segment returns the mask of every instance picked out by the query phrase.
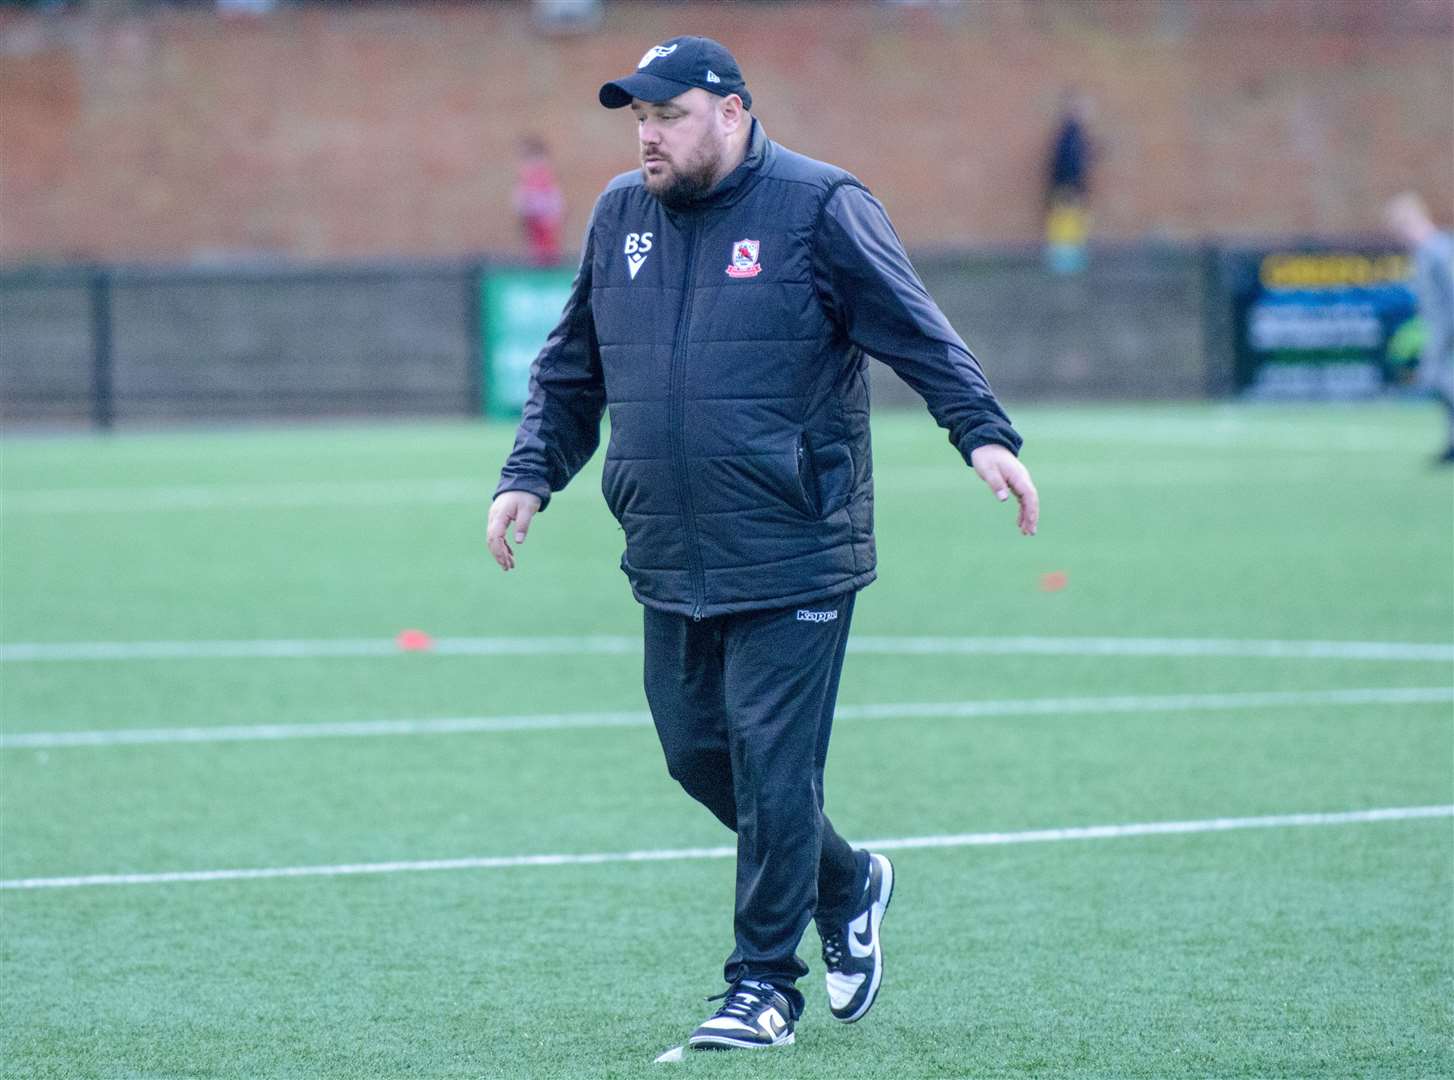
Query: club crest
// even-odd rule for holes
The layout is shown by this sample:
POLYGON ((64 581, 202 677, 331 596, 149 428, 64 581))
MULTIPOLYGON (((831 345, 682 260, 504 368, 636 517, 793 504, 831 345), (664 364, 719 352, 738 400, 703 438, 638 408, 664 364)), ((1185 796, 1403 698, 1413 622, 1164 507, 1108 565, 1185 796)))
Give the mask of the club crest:
POLYGON ((758 261, 759 256, 760 242, 756 240, 744 239, 733 243, 731 263, 725 270, 728 275, 737 278, 747 278, 756 276, 762 269, 758 261))

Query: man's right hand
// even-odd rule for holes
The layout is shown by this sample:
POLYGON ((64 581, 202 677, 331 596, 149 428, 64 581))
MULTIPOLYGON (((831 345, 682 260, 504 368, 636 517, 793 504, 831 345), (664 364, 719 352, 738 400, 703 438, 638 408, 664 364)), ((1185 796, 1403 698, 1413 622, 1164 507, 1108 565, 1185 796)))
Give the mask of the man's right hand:
POLYGON ((505 572, 515 567, 514 553, 506 537, 510 526, 514 522, 514 539, 517 544, 525 542, 532 518, 541 506, 540 498, 528 492, 516 490, 501 492, 494 500, 489 511, 487 531, 487 543, 491 554, 505 572))

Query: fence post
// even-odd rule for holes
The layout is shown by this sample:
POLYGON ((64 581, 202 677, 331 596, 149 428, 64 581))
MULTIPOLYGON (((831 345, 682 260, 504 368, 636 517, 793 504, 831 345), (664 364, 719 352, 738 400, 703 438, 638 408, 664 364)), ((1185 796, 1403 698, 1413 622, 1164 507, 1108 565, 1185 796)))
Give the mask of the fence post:
POLYGON ((1208 397, 1215 400, 1228 398, 1236 389, 1233 332, 1231 328, 1230 298, 1226 288, 1221 247, 1215 241, 1200 245, 1202 308, 1201 314, 1203 343, 1205 389, 1208 397))
POLYGON ((95 427, 108 431, 114 422, 113 334, 111 296, 111 274, 105 269, 97 269, 92 276, 90 289, 92 344, 92 419, 95 427))
POLYGON ((484 320, 483 303, 483 281, 486 270, 485 264, 481 262, 472 265, 466 273, 465 330, 468 336, 466 354, 469 358, 465 379, 465 415, 477 417, 483 415, 483 324, 484 320))

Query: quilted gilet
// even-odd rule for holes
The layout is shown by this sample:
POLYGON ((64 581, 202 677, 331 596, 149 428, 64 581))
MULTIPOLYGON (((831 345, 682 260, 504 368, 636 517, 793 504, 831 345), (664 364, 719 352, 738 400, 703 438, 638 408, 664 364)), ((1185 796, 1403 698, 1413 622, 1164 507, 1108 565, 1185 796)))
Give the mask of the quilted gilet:
MULTIPOLYGON (((818 267, 823 209, 840 188, 863 189, 848 173, 772 144, 755 121, 746 162, 704 198, 684 211, 669 210, 645 191, 638 171, 621 175, 606 188, 595 208, 571 305, 537 363, 519 436, 498 490, 530 489, 547 501, 595 450, 591 411, 609 410, 609 441, 602 477, 602 494, 626 536, 621 565, 638 600, 654 608, 702 617, 760 608, 802 605, 864 586, 875 578, 867 358, 847 332, 818 267)), ((1020 444, 986 387, 975 406, 996 430, 976 440, 1020 444)), ((959 343, 976 379, 979 367, 959 343)))

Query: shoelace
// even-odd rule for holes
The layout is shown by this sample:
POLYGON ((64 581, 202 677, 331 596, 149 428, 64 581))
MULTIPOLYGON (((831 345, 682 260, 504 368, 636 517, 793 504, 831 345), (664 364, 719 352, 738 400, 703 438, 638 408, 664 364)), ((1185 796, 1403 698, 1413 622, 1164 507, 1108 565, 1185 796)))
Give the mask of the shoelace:
POLYGON ((843 930, 839 929, 825 934, 821 934, 823 955, 825 963, 829 971, 837 971, 841 969, 844 959, 845 943, 843 930))
POLYGON ((716 1011, 715 1016, 727 1017, 745 1024, 751 1025, 762 1010, 772 1003, 773 988, 743 980, 735 983, 722 993, 707 998, 708 1001, 724 1000, 724 1004, 716 1011))

